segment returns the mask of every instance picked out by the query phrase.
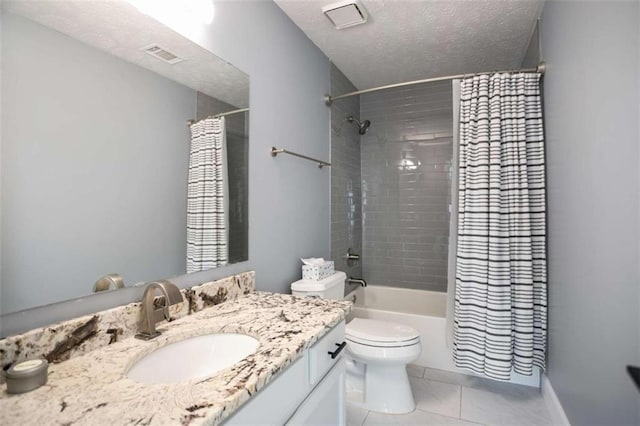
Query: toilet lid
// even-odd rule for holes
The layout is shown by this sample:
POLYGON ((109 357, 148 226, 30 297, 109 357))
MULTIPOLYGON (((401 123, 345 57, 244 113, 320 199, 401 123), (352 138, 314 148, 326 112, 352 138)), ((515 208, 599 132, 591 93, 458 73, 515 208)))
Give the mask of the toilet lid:
POLYGON ((355 318, 346 325, 346 337, 359 342, 373 344, 378 343, 382 344, 397 343, 415 343, 412 341, 419 341, 419 335, 418 331, 411 327, 401 324, 390 322, 369 319, 355 318))

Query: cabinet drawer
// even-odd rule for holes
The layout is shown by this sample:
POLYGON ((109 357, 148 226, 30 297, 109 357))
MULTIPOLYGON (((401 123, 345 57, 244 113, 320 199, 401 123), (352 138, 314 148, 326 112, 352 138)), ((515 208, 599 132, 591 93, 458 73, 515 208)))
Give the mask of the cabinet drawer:
POLYGON ((320 340, 309 349, 309 381, 311 385, 315 385, 326 373, 343 355, 344 349, 341 350, 334 358, 329 352, 339 351, 340 345, 345 342, 345 322, 343 321, 330 331, 327 335, 323 336, 320 340))

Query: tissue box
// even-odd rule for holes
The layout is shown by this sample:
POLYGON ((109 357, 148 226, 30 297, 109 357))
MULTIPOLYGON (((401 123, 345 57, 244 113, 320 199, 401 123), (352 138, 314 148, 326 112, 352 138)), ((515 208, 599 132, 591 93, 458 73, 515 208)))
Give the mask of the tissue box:
POLYGON ((317 265, 302 265, 302 278, 307 280, 311 280, 318 281, 328 277, 334 274, 334 261, 326 261, 324 264, 316 266, 317 265))

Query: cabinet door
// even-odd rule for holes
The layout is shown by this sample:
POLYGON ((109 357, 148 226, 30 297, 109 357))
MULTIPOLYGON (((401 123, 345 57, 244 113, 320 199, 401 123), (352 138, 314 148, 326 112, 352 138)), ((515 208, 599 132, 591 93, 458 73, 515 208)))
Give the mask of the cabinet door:
POLYGON ((310 392, 311 388, 308 383, 307 371, 308 363, 308 357, 306 351, 303 356, 276 377, 263 389, 253 396, 229 418, 225 422, 225 426, 268 425, 283 425, 296 409, 304 400, 305 396, 310 392))
POLYGON ((309 376, 310 384, 315 386, 336 363, 342 356, 345 350, 339 349, 340 345, 345 343, 345 322, 343 321, 331 330, 309 349, 309 376), (331 356, 329 352, 339 351, 338 356, 331 356))
POLYGON ((313 390, 300 406, 286 424, 293 426, 298 425, 311 426, 315 425, 320 426, 344 426, 346 422, 345 401, 345 363, 344 359, 340 359, 323 379, 313 390))

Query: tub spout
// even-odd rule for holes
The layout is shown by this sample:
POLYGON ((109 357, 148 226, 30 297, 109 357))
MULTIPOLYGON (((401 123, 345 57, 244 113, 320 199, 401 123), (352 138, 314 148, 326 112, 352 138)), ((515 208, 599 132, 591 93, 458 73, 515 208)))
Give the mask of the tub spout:
POLYGON ((365 287, 367 286, 367 282, 362 278, 349 277, 347 280, 347 283, 351 285, 359 285, 363 287, 365 287))

